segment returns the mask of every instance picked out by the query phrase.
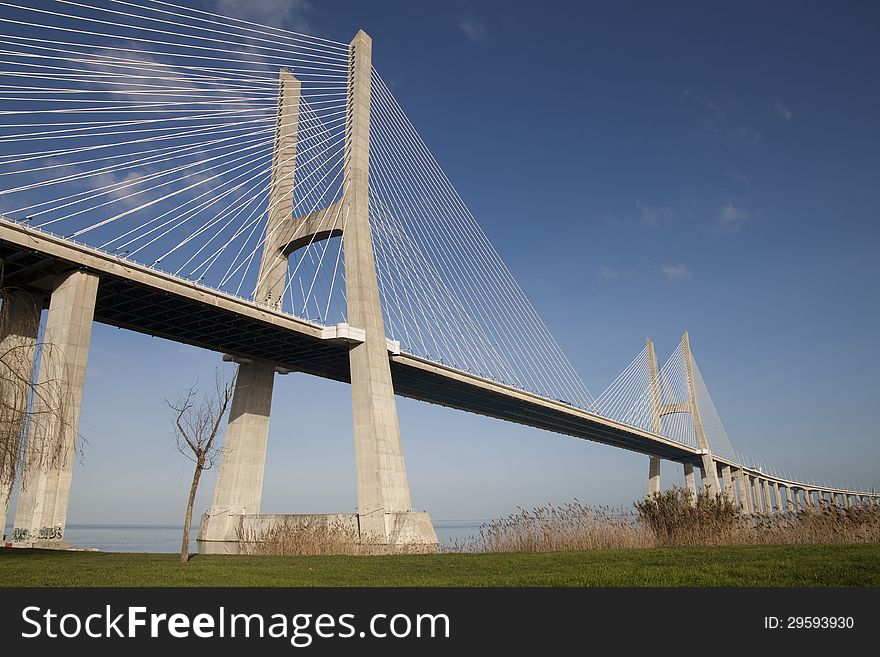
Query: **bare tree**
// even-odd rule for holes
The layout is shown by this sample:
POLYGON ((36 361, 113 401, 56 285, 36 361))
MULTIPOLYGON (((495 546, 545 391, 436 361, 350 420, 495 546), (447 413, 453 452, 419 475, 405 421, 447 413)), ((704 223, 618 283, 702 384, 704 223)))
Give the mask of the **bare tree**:
POLYGON ((231 400, 234 388, 234 379, 227 383, 222 374, 218 369, 215 378, 215 386, 213 391, 198 398, 198 381, 173 403, 166 399, 166 404, 175 412, 174 431, 178 451, 195 463, 195 467, 187 504, 180 556, 181 563, 186 563, 189 558, 189 539, 194 501, 202 472, 214 466, 219 451, 216 445, 216 440, 221 431, 223 418, 231 400))

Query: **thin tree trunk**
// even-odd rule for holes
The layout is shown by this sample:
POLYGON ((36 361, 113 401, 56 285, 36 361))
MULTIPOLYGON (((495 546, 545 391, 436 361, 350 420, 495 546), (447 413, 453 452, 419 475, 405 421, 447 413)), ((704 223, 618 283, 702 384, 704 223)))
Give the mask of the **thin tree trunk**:
POLYGON ((187 563, 189 559, 189 540, 191 527, 192 515, 195 499, 200 477, 203 469, 203 464, 197 461, 189 495, 182 540, 180 559, 180 563, 187 563))

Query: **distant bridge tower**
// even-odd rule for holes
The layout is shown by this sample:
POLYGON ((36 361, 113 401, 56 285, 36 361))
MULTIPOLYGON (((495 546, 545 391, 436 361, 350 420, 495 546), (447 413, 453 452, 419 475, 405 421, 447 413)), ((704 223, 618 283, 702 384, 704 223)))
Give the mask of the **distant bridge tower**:
MULTIPOLYGON (((392 550, 399 546, 436 548, 437 538, 427 513, 413 513, 401 442, 369 220, 369 175, 371 64, 372 40, 361 30, 350 43, 342 199, 307 216, 292 217, 300 83, 291 73, 282 70, 279 81, 278 125, 276 130, 269 209, 255 301, 280 307, 289 254, 310 243, 343 235, 348 323, 363 332, 363 338, 352 340, 349 356, 356 463, 358 510, 357 516, 309 516, 351 522, 362 538, 392 550), (342 213, 344 229, 323 230, 324 219, 330 213, 342 213)), ((211 510, 203 520, 199 538, 205 551, 233 550, 242 526, 259 531, 269 528, 273 522, 299 523, 301 516, 259 516, 260 504, 275 366, 268 362, 241 362, 211 510)))
MULTIPOLYGON (((716 464, 712 456, 697 403, 693 361, 690 347, 688 331, 682 334, 682 353, 687 391, 687 401, 664 403, 662 396, 662 390, 653 343, 650 339, 646 339, 650 391, 652 407, 652 431, 657 434, 662 434, 662 417, 679 413, 691 414, 698 447, 701 452, 702 485, 710 495, 721 491, 716 464)), ((660 492, 660 457, 650 455, 648 494, 660 492)), ((693 491, 694 485, 693 464, 685 463, 684 468, 686 484, 693 491)))

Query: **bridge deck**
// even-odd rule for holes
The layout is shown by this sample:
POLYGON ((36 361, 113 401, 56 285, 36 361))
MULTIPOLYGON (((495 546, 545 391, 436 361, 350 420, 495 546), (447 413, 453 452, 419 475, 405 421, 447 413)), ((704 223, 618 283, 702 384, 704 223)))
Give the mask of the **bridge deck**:
MULTIPOLYGON (((95 321, 244 358, 269 360, 282 367, 348 383, 349 379, 348 344, 322 338, 323 327, 174 276, 52 235, 0 219, 0 257, 3 263, 3 282, 6 287, 23 287, 39 294, 49 294, 54 277, 73 268, 86 269, 100 275, 95 321)), ((698 450, 541 397, 406 354, 392 355, 392 374, 396 393, 403 396, 678 461, 700 463, 698 450)))

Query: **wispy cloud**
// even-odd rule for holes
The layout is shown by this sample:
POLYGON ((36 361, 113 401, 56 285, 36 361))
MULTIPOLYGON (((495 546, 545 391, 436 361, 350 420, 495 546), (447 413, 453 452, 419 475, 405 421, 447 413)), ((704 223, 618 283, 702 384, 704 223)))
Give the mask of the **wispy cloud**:
POLYGON ((733 140, 738 143, 748 143, 754 145, 758 144, 763 140, 763 135, 761 131, 745 125, 737 126, 730 131, 730 135, 733 140))
POLYGON ((262 24, 286 28, 305 33, 312 33, 313 29, 307 15, 312 11, 312 4, 307 0, 215 0, 215 6, 217 13, 262 24))
POLYGON ((786 121, 791 121, 793 114, 789 107, 785 105, 782 101, 777 100, 774 104, 774 108, 778 116, 786 121))
POLYGON ((681 99, 699 107, 703 110, 703 120, 707 127, 711 130, 725 135, 737 144, 745 143, 755 145, 761 143, 763 136, 761 131, 752 127, 733 120, 729 117, 728 107, 729 103, 720 101, 703 96, 686 88, 680 95, 681 99))
POLYGON ((639 211, 639 221, 643 224, 650 227, 656 227, 663 222, 674 215, 674 210, 667 207, 659 207, 636 201, 636 204, 639 211))
POLYGON ((487 29, 485 25, 473 18, 463 18, 459 20, 458 25, 459 29, 471 40, 476 43, 483 43, 486 39, 488 35, 487 29))
POLYGON ((750 214, 746 209, 736 206, 732 202, 728 202, 721 205, 717 210, 714 219, 716 226, 723 230, 730 231, 737 231, 750 218, 750 214))
POLYGON ((681 94, 682 98, 701 106, 714 112, 722 112, 720 105, 714 100, 696 94, 689 89, 685 89, 681 94))
POLYGON ((659 269, 667 281, 673 282, 687 279, 691 277, 691 273, 687 266, 680 262, 672 264, 665 264, 659 269))
POLYGON ((600 276, 605 279, 615 280, 622 278, 622 272, 619 270, 606 265, 600 265, 600 276))

